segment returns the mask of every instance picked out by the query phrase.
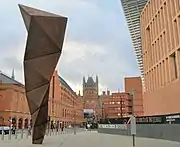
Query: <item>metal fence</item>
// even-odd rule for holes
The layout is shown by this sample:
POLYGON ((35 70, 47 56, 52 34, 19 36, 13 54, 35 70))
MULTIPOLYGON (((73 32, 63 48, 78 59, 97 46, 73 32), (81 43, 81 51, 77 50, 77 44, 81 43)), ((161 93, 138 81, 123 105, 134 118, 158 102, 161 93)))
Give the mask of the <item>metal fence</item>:
MULTIPOLYGON (((0 135, 0 140, 14 140, 27 139, 32 137, 32 131, 30 134, 29 131, 26 129, 20 129, 22 130, 18 129, 20 130, 16 130, 14 134, 12 131, 10 131, 5 133, 1 132, 0 135)), ((45 136, 61 135, 65 134, 69 134, 84 131, 84 129, 79 128, 73 129, 75 128, 65 128, 62 133, 61 129, 52 129, 46 130, 45 136)))

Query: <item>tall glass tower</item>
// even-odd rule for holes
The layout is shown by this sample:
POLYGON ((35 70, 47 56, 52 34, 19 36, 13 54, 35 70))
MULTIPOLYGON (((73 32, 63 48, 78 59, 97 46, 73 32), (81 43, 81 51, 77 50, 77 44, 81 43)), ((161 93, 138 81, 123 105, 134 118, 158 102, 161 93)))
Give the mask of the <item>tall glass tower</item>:
POLYGON ((142 50, 141 36, 140 29, 140 16, 141 12, 148 0, 121 0, 121 2, 124 12, 125 16, 128 26, 129 30, 133 45, 135 54, 136 56, 137 62, 143 79, 143 67, 142 50))

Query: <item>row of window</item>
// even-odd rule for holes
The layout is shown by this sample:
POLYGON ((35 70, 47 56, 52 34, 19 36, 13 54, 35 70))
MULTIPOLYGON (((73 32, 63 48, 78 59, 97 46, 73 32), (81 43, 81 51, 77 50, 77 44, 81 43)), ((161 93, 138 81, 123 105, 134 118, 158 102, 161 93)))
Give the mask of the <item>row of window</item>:
POLYGON ((125 102, 124 101, 120 102, 121 101, 117 102, 103 102, 103 104, 125 104, 125 102))
POLYGON ((163 86, 172 81, 178 78, 180 73, 178 73, 178 66, 180 66, 180 58, 179 60, 180 55, 180 51, 178 51, 168 56, 170 57, 165 59, 167 60, 164 60, 159 64, 155 67, 149 72, 146 75, 145 73, 146 90, 154 90, 152 89, 157 88, 163 86))
POLYGON ((116 96, 112 95, 112 98, 128 98, 128 97, 124 95, 120 95, 116 96))
POLYGON ((91 101, 87 100, 86 103, 94 103, 96 101, 91 101))

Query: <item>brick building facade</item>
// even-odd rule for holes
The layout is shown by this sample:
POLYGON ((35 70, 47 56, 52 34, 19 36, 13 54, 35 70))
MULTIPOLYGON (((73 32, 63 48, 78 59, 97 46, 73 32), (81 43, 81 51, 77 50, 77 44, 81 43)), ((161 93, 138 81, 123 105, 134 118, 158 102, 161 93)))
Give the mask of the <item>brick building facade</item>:
POLYGON ((133 94, 133 99, 134 111, 134 115, 136 116, 140 116, 144 115, 143 106, 143 90, 142 81, 141 77, 127 77, 124 79, 125 91, 127 93, 133 94))
POLYGON ((94 81, 92 77, 88 77, 87 81, 86 81, 84 76, 83 78, 83 97, 84 105, 84 109, 90 109, 94 111, 99 117, 101 113, 100 103, 99 105, 99 103, 98 84, 98 78, 96 75, 96 80, 94 81))
POLYGON ((10 125, 12 119, 12 123, 19 127, 20 128, 27 128, 31 121, 31 118, 29 114, 29 110, 27 102, 25 95, 25 91, 24 87, 25 86, 20 83, 2 73, 0 73, 0 98, 1 96, 0 103, 0 125, 6 124, 4 125, 10 125))
POLYGON ((141 14, 141 29, 143 56, 144 79, 145 83, 144 102, 144 109, 145 115, 165 114, 170 113, 175 113, 180 112, 179 101, 179 97, 180 93, 179 89, 180 85, 180 28, 180 4, 179 0, 149 0, 145 6, 141 14))
POLYGON ((105 118, 119 118, 126 117, 132 115, 133 108, 134 110, 134 115, 137 116, 141 116, 144 114, 143 111, 143 105, 142 86, 142 82, 141 77, 127 77, 124 79, 125 91, 123 92, 112 92, 111 95, 109 90, 108 89, 107 94, 104 90, 101 95, 100 98, 102 102, 102 117, 105 118))
MULTIPOLYGON (((53 77, 51 81, 49 99, 49 116, 51 124, 56 124, 60 126, 61 122, 65 124, 65 125, 69 125, 73 123, 81 124, 84 120, 83 113, 83 105, 81 100, 65 81, 63 78, 58 75, 57 71, 55 71, 53 77)), ((2 73, 0 73, 0 125, 10 125, 10 120, 12 120, 12 124, 16 126, 21 129, 22 128, 27 128, 30 123, 31 125, 31 118, 30 116, 26 98, 25 93, 24 85, 23 85, 15 80, 2 73)))
POLYGON ((102 96, 100 96, 102 103, 102 118, 119 118, 126 117, 132 114, 132 104, 131 97, 129 93, 121 92, 115 92, 110 95, 109 93, 108 95, 109 91, 107 91, 107 95, 104 90, 102 96))

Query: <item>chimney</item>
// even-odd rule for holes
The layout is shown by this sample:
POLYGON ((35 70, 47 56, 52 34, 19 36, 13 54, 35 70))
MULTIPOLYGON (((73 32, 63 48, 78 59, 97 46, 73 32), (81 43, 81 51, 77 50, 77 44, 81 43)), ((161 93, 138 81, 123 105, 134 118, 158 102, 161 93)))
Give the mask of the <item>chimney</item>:
POLYGON ((81 96, 80 91, 79 89, 78 97, 79 96, 81 96))
POLYGON ((12 76, 11 77, 14 81, 15 79, 15 73, 13 68, 12 72, 12 76))
POLYGON ((102 91, 102 94, 105 95, 106 95, 105 91, 102 91))
POLYGON ((110 90, 107 90, 107 94, 109 97, 110 93, 110 90))

